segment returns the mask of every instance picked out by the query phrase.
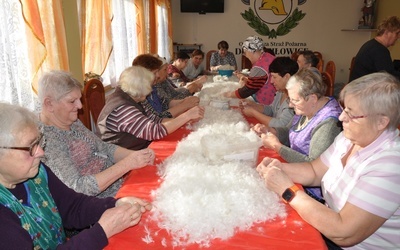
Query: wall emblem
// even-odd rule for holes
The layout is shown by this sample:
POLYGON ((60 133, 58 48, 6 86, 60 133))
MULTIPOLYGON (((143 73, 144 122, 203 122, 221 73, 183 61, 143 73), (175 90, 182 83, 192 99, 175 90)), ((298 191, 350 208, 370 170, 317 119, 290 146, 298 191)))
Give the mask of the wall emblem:
MULTIPOLYGON (((298 22, 303 19, 306 14, 293 5, 293 0, 241 0, 246 5, 250 5, 249 9, 239 14, 247 21, 248 25, 256 31, 259 35, 266 36, 269 38, 276 38, 279 36, 283 36, 287 34, 300 23, 298 22), (277 26, 276 30, 270 27, 277 26)), ((297 6, 304 4, 308 0, 297 0, 297 6)))

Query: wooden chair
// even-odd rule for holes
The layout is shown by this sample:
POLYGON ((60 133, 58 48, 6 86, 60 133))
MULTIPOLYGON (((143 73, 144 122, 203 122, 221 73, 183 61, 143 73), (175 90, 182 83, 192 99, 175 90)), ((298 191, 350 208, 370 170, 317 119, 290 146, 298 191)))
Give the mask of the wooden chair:
POLYGON ((328 96, 333 96, 334 90, 334 86, 331 76, 326 72, 322 72, 321 74, 323 82, 327 85, 327 89, 325 95, 328 96))
POLYGON ((211 50, 207 52, 206 55, 206 70, 210 70, 210 61, 211 55, 215 52, 217 52, 217 50, 211 50))
POLYGON ((83 122, 86 127, 94 132, 95 128, 91 124, 96 124, 100 113, 103 108, 105 104, 105 92, 104 87, 101 81, 95 78, 88 80, 85 84, 82 97, 83 109, 83 122))
POLYGON ((324 71, 324 63, 323 58, 321 53, 317 51, 314 51, 314 54, 318 57, 319 61, 319 62, 316 67, 321 73, 324 71))
POLYGON ((252 67, 252 63, 251 62, 246 56, 242 55, 241 64, 241 69, 249 69, 249 71, 252 67))
POLYGON ((299 55, 299 53, 300 52, 296 51, 292 53, 290 57, 290 58, 296 62, 297 62, 297 59, 299 55))
POLYGON ((329 73, 332 79, 332 82, 335 83, 336 66, 335 65, 334 61, 328 61, 325 68, 325 72, 329 73))
POLYGON ((351 61, 350 67, 349 70, 349 78, 348 82, 350 82, 351 76, 352 71, 354 67, 355 57, 353 57, 351 61))

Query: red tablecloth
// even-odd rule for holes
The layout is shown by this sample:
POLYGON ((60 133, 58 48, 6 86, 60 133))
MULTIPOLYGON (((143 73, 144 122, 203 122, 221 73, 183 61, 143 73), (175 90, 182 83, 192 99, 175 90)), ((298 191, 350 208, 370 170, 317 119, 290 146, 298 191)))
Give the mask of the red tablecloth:
MULTIPOLYGON (((244 232, 239 232, 227 241, 223 241, 216 239, 212 241, 209 249, 261 249, 327 249, 319 232, 307 223, 289 206, 287 206, 288 217, 284 219, 278 219, 254 225, 251 230, 244 232)), ((141 222, 136 226, 128 229, 114 236, 109 239, 109 244, 106 249, 110 250, 131 249, 199 249, 199 245, 192 245, 183 248, 179 247, 166 247, 162 245, 162 240, 166 239, 170 244, 171 238, 165 230, 161 229, 152 221, 148 219, 148 212, 142 216, 141 222), (154 242, 149 244, 142 240, 146 235, 144 225, 150 230, 154 242), (154 232, 158 232, 157 236, 154 236, 154 232)), ((157 189, 161 182, 160 178, 156 175, 157 170, 155 166, 149 166, 141 169, 132 171, 126 179, 123 185, 117 194, 117 197, 130 196, 134 196, 148 200, 151 200, 151 191, 157 189)), ((182 128, 159 141, 155 141, 149 146, 156 152, 156 165, 172 154, 175 150, 177 142, 190 133, 187 129, 182 128)), ((259 161, 266 156, 279 158, 277 154, 273 151, 261 148, 259 154, 259 161)))

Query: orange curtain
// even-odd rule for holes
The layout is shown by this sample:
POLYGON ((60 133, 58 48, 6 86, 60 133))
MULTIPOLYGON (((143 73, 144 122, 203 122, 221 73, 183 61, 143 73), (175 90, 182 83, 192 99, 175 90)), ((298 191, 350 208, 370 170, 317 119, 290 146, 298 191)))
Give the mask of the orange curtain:
POLYGON ((145 7, 142 0, 135 0, 134 2, 136 10, 136 26, 138 50, 138 54, 140 54, 147 53, 148 49, 147 49, 146 28, 146 23, 145 18, 146 14, 145 7))
POLYGON ((32 76, 32 88, 37 93, 38 88, 37 83, 38 79, 43 72, 53 69, 69 70, 67 48, 62 9, 61 0, 20 0, 24 19, 27 26, 26 32, 27 42, 30 49, 28 50, 32 76))
POLYGON ((101 75, 104 71, 106 67, 113 47, 112 44, 111 23, 112 19, 112 2, 109 0, 104 0, 100 1, 96 0, 81 0, 81 44, 83 73, 92 72, 101 75))

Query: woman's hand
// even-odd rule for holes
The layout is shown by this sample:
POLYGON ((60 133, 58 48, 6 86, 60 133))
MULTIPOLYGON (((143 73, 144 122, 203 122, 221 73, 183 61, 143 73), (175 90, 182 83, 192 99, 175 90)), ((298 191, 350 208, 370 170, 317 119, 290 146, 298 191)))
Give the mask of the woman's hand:
POLYGON ((123 203, 113 208, 107 209, 102 215, 98 222, 103 229, 107 237, 108 238, 126 229, 135 225, 140 221, 142 213, 141 210, 141 205, 138 203, 133 204, 129 203, 123 203))
POLYGON ((144 200, 136 197, 130 196, 126 196, 128 197, 123 197, 117 200, 116 204, 116 208, 117 207, 127 203, 130 204, 135 205, 133 204, 138 203, 141 207, 141 212, 143 213, 152 209, 152 204, 147 201, 144 200))
POLYGON ((153 165, 154 163, 155 154, 153 150, 149 148, 148 148, 140 150, 134 151, 133 150, 130 154, 120 161, 120 163, 128 166, 132 169, 136 169, 141 168, 148 165, 153 165))
POLYGON ((189 109, 195 106, 198 106, 200 101, 200 99, 198 97, 194 96, 190 96, 185 98, 184 98, 180 104, 178 105, 181 105, 185 107, 187 108, 185 109, 189 109))
POLYGON ((286 189, 294 185, 293 181, 287 175, 281 168, 283 164, 278 160, 267 157, 262 160, 262 162, 257 166, 257 170, 260 175, 265 181, 267 188, 281 196, 286 189))
POLYGON ((264 124, 259 123, 255 125, 256 126, 251 127, 251 131, 252 129, 257 135, 261 137, 261 135, 267 133, 268 131, 267 125, 266 127, 264 124))
POLYGON ((264 147, 271 149, 275 150, 274 151, 279 153, 279 151, 282 146, 282 145, 276 135, 271 132, 266 132, 268 133, 263 133, 262 132, 261 137, 264 147))
POLYGON ((188 116, 188 117, 191 122, 195 122, 198 121, 204 117, 204 107, 199 106, 195 106, 184 113, 188 116))

